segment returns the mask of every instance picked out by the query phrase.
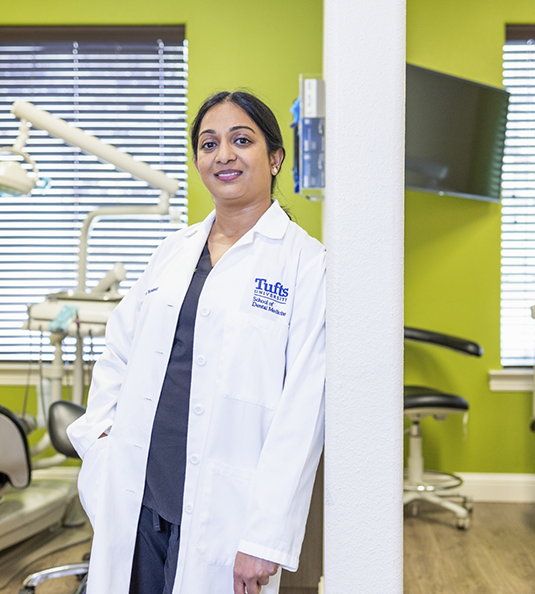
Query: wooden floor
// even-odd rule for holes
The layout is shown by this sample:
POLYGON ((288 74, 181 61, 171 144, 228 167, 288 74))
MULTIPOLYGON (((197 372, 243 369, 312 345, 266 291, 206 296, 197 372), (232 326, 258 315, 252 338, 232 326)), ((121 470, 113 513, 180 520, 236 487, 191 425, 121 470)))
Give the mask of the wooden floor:
MULTIPOLYGON (((535 504, 476 503, 470 530, 462 532, 456 528, 453 514, 421 504, 418 517, 405 517, 405 552, 404 594, 535 594, 535 504)), ((88 542, 39 558, 18 572, 6 586, 0 589, 0 594, 18 594, 23 577, 32 571, 62 563, 81 560, 83 554, 89 550, 88 542)), ((36 594, 72 594, 76 588, 77 579, 72 577, 44 583, 36 588, 36 594)), ((314 588, 281 588, 281 594, 317 594, 314 588)), ((365 594, 388 594, 371 592, 365 594)))
MULTIPOLYGON (((31 563, 21 570, 17 571, 8 584, 4 587, 0 589, 0 594, 17 594, 21 588, 23 579, 33 572, 43 569, 57 566, 66 563, 82 561, 84 554, 90 551, 90 543, 86 542, 54 553, 48 554, 31 563)), ((73 594, 79 584, 75 576, 71 576, 45 582, 36 587, 36 594, 73 594)))
POLYGON ((535 594, 535 504, 476 503, 472 518, 472 525, 468 531, 458 530, 455 526, 454 515, 450 512, 444 512, 422 505, 418 517, 406 517, 404 527, 405 544, 404 563, 404 594, 535 594))

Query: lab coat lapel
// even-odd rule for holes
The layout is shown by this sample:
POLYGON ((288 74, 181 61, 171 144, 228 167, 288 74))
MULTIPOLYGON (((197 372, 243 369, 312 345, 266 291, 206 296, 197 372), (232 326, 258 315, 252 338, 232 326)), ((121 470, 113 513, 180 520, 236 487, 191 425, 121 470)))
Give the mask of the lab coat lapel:
POLYGON ((165 296, 167 303, 179 309, 181 306, 187 291, 191 282, 192 277, 209 234, 216 212, 212 212, 203 222, 187 231, 186 238, 181 250, 172 260, 170 264, 170 269, 165 284, 165 296))

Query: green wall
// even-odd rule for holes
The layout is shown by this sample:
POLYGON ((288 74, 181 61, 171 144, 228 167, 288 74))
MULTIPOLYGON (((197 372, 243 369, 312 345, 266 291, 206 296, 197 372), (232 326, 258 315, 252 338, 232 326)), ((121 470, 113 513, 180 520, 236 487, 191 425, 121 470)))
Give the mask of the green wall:
MULTIPOLYGON (((535 472, 535 435, 528 430, 531 417, 531 395, 527 393, 492 393, 488 386, 488 370, 501 368, 499 347, 500 319, 500 205, 472 200, 412 192, 406 192, 406 248, 405 299, 406 325, 441 331, 478 341, 486 351, 481 359, 461 356, 445 350, 410 343, 406 345, 406 382, 435 386, 466 397, 471 405, 466 439, 464 439, 461 418, 452 416, 440 424, 429 418, 423 422, 424 452, 427 467, 460 472, 535 472)), ((535 5, 532 0, 407 0, 407 62, 494 86, 502 85, 502 53, 506 24, 535 23, 535 5)))
MULTIPOLYGON (((529 432, 532 399, 528 393, 490 393, 488 386, 488 369, 499 369, 500 205, 408 191, 406 201, 406 324, 456 334, 480 342, 486 351, 484 357, 478 360, 422 345, 408 344, 406 350, 406 382, 430 384, 468 397, 471 407, 467 436, 464 440, 461 419, 452 417, 440 424, 430 420, 423 422, 426 464, 437 469, 471 472, 535 472, 535 435, 529 432)), ((189 90, 190 114, 214 90, 250 87, 272 106, 281 124, 287 147, 291 148, 289 106, 297 94, 298 73, 320 72, 322 63, 322 4, 320 0, 272 0, 268 2, 239 0, 229 5, 216 0, 112 0, 70 0, 28 0, 23 3, 7 3, 0 16, 1 24, 23 25, 82 24, 185 24, 189 47, 189 90)), ((495 86, 501 85, 502 51, 506 23, 535 23, 535 4, 530 0, 407 0, 407 61, 418 65, 495 86)), ((290 206, 300 224, 316 237, 321 237, 321 207, 292 194, 291 149, 280 181, 281 200, 290 206)), ((191 167, 190 190, 190 222, 201 220, 211 209, 211 200, 191 167)), ((20 400, 20 390, 0 388, 0 404, 20 400)))
MULTIPOLYGON (((321 238, 321 205, 294 195, 291 171, 293 158, 290 107, 298 92, 298 77, 300 73, 314 73, 322 71, 322 0, 272 0, 268 1, 238 0, 228 4, 217 0, 27 0, 23 3, 4 3, 0 16, 0 25, 158 25, 185 24, 189 48, 189 70, 188 93, 190 119, 205 98, 214 91, 238 88, 247 88, 258 94, 272 108, 280 123, 287 150, 287 160, 279 177, 279 200, 289 207, 296 221, 315 237, 321 238)), ((194 167, 190 165, 189 194, 190 224, 202 220, 213 208, 211 198, 200 182, 194 167)), ((17 410, 23 406, 21 389, 0 387, 0 403, 17 410)))

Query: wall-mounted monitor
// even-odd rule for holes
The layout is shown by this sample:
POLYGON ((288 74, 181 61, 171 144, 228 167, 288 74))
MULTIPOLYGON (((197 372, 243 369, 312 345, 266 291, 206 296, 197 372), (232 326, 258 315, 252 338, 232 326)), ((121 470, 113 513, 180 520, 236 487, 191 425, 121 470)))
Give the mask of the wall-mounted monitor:
POLYGON ((491 201, 500 201, 501 176, 507 117, 509 94, 502 89, 487 86, 408 64, 407 68, 406 101, 406 155, 405 168, 407 189, 491 201))

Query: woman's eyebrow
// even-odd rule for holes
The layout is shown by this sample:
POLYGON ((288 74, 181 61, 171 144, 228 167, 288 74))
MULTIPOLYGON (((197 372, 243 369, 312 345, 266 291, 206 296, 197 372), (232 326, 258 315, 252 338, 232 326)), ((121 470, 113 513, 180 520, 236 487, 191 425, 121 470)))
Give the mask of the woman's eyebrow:
MULTIPOLYGON (((233 132, 240 129, 246 129, 250 130, 253 134, 256 134, 254 130, 248 126, 243 125, 239 125, 237 126, 231 127, 229 131, 233 132)), ((207 129, 200 132, 199 136, 203 135, 204 134, 216 134, 216 131, 212 129, 207 129)))
POLYGON ((247 129, 254 133, 255 135, 255 131, 251 128, 249 126, 241 125, 231 127, 229 131, 232 132, 241 129, 247 129))

